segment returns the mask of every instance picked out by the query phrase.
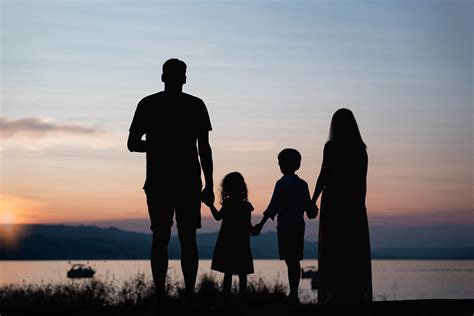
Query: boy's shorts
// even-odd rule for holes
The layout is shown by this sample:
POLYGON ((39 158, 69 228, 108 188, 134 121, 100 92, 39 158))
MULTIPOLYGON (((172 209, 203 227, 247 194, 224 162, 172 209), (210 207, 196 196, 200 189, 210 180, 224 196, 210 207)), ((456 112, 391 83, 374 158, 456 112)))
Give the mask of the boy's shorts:
POLYGON ((279 254, 280 260, 302 260, 304 251, 304 229, 298 229, 278 228, 278 242, 279 254))
POLYGON ((201 188, 199 187, 192 189, 188 189, 185 191, 177 192, 153 191, 149 190, 145 191, 147 199, 148 210, 151 222, 151 229, 154 233, 159 229, 167 229, 173 226, 173 216, 176 215, 177 228, 185 228, 194 229, 201 228, 201 188))

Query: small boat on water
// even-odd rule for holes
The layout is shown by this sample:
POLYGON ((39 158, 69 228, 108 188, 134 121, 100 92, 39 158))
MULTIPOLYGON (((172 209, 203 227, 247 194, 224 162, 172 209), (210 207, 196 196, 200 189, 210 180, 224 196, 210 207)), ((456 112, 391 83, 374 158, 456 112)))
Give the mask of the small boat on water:
POLYGON ((306 266, 308 267, 303 267, 301 270, 301 278, 304 279, 311 279, 311 288, 314 290, 318 289, 319 277, 318 271, 315 266, 306 266))
POLYGON ((70 278, 90 278, 94 276, 95 272, 96 271, 89 266, 82 264, 74 264, 71 268, 67 273, 67 277, 70 278))
POLYGON ((318 273, 315 266, 306 266, 308 267, 303 267, 301 270, 301 278, 303 279, 307 278, 311 278, 316 274, 318 273))

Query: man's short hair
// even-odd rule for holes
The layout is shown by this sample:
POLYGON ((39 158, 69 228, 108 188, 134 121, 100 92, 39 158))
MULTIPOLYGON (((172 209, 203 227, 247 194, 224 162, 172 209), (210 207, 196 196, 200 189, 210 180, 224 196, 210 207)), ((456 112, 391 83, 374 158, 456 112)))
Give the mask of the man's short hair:
POLYGON ((163 64, 162 68, 163 74, 185 74, 186 72, 187 65, 182 61, 178 59, 174 58, 168 60, 163 64))
POLYGON ((301 162, 301 154, 295 149, 290 148, 286 148, 281 151, 278 155, 278 159, 280 166, 284 169, 288 171, 293 172, 299 169, 301 162))

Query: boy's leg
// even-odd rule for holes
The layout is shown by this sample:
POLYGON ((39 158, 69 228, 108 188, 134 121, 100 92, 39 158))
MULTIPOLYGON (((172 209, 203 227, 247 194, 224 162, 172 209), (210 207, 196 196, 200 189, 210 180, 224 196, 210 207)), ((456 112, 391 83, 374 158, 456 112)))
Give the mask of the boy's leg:
POLYGON ((288 277, 290 289, 290 292, 289 297, 292 298, 298 298, 298 290, 300 279, 300 275, 301 269, 299 260, 292 259, 288 259, 286 260, 285 260, 288 270, 288 277))

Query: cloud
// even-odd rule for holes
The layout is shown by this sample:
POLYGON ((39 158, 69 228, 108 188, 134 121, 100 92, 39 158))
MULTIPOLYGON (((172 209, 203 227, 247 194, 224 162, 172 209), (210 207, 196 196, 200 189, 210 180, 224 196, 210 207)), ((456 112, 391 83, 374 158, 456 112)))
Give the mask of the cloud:
POLYGON ((10 119, 5 117, 0 117, 0 151, 4 153, 8 151, 18 154, 24 152, 37 154, 44 153, 46 149, 57 148, 80 149, 82 148, 105 149, 118 146, 123 146, 123 136, 114 134, 96 126, 68 122, 62 123, 50 119, 39 117, 30 117, 14 119, 10 119))
POLYGON ((7 139, 15 137, 23 137, 36 139, 47 136, 54 135, 65 135, 63 134, 71 135, 92 136, 101 133, 100 129, 93 127, 85 126, 77 124, 63 124, 37 117, 31 117, 16 119, 9 119, 4 117, 0 117, 0 137, 3 139, 7 139))

